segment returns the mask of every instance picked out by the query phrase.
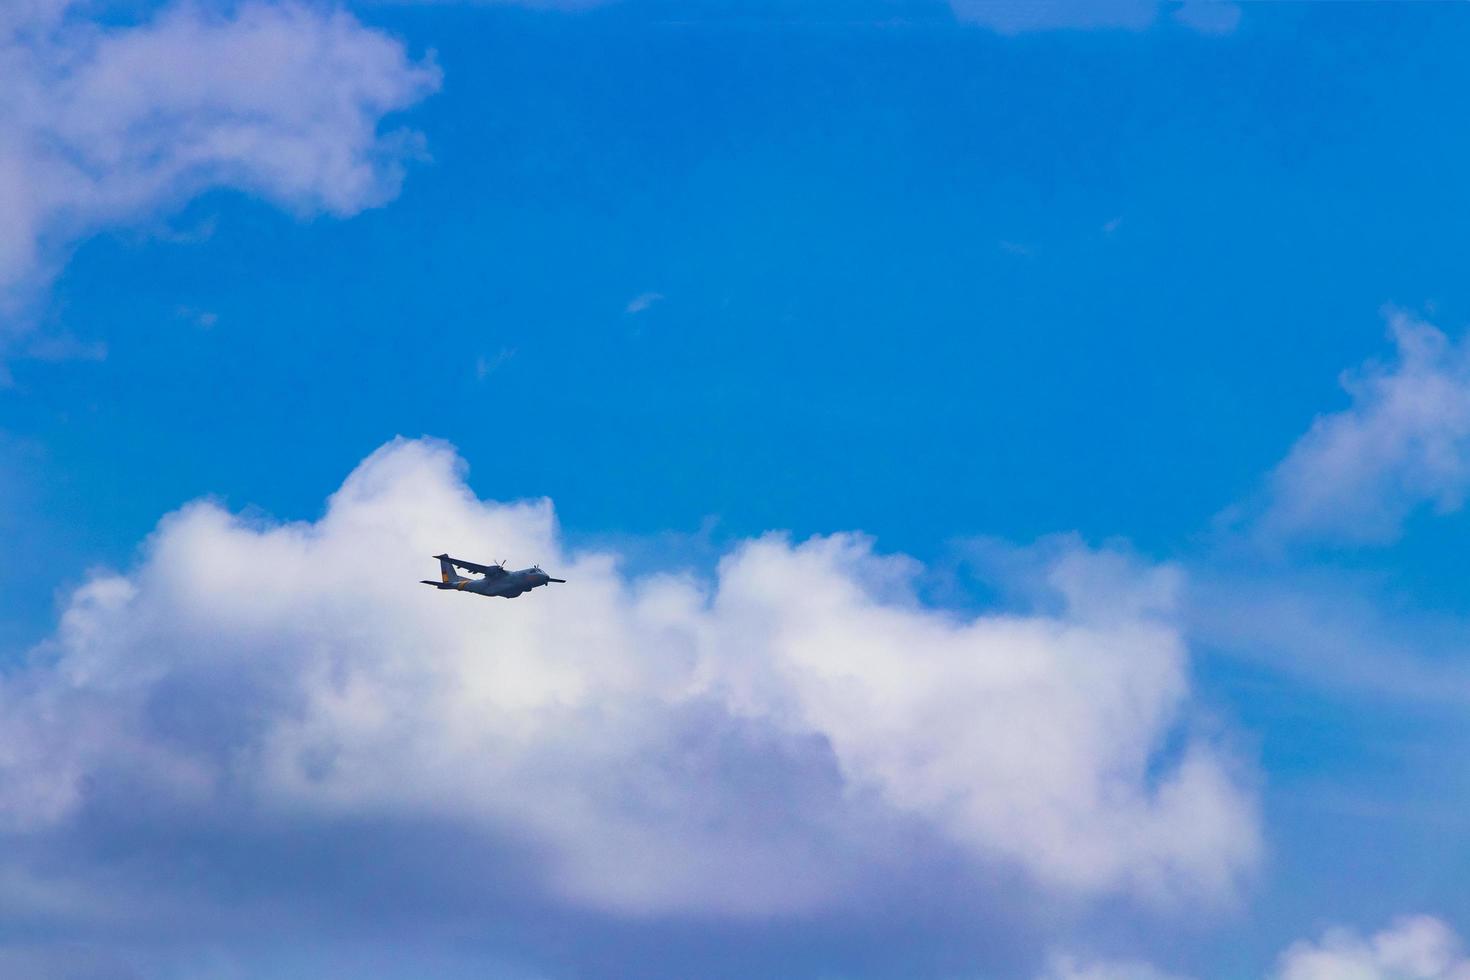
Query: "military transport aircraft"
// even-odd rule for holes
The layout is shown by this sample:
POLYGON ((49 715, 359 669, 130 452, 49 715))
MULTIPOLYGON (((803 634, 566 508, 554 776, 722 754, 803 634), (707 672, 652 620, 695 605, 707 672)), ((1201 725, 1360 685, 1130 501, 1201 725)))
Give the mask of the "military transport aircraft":
POLYGON ((442 590, 448 589, 481 595, 514 598, 533 589, 553 582, 563 583, 567 580, 551 577, 538 566, 513 571, 505 569, 503 563, 488 566, 453 558, 445 554, 437 555, 441 568, 441 581, 423 580, 422 584, 428 584, 442 590), (481 575, 481 578, 468 578, 457 574, 456 568, 481 575))

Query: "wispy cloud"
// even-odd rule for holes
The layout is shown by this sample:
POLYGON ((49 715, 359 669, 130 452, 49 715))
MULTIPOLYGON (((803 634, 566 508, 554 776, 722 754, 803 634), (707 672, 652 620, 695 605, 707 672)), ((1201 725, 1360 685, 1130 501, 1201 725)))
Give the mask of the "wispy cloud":
POLYGON ((21 350, 28 357, 44 361, 101 361, 107 358, 107 345, 100 340, 83 341, 70 334, 52 334, 30 338, 21 350))
POLYGON ((657 292, 645 292, 630 300, 625 309, 626 314, 635 314, 643 312, 655 304, 665 299, 664 294, 657 292))
POLYGON ((475 371, 477 381, 483 381, 497 371, 505 364, 514 357, 517 352, 515 348, 503 348, 492 357, 480 356, 476 358, 475 371))
POLYGON ((1233 32, 1239 25, 1242 15, 1242 10, 1240 4, 1223 0, 1187 0, 1173 8, 1173 16, 1178 22, 1203 34, 1227 34, 1233 32))
POLYGON ((176 308, 175 315, 180 319, 202 329, 211 329, 220 321, 217 313, 185 305, 181 305, 176 308))
POLYGON ((1344 410, 1319 416, 1271 473, 1261 496, 1226 519, 1251 521, 1252 533, 1268 541, 1314 540, 1354 544, 1383 544, 1397 539, 1408 516, 1425 506, 1443 514, 1460 510, 1470 489, 1470 341, 1451 339, 1435 327, 1398 310, 1389 313, 1389 332, 1396 356, 1388 362, 1371 361, 1341 377, 1352 404, 1344 410))
POLYGON ((1370 582, 1328 569, 1263 569, 1255 565, 1211 570, 1202 562, 1194 568, 1185 595, 1189 635, 1200 644, 1305 684, 1313 690, 1348 697, 1361 704, 1396 702, 1457 712, 1470 708, 1470 667, 1460 655, 1470 641, 1470 624, 1448 617, 1420 613, 1386 596, 1370 582))
POLYGON ((1069 955, 1056 955, 1038 980, 1186 980, 1181 977, 1166 973, 1144 962, 1117 960, 1088 960, 1069 955))
POLYGON ((86 20, 86 7, 70 0, 9 4, 0 20, 0 84, 8 94, 0 105, 0 126, 7 134, 0 158, 0 306, 12 312, 44 286, 65 257, 67 246, 99 228, 144 223, 208 188, 234 186, 300 213, 352 214, 396 195, 404 160, 417 152, 417 137, 403 130, 384 135, 377 130, 385 115, 415 103, 438 86, 438 68, 410 60, 400 43, 347 14, 295 3, 249 2, 220 14, 201 4, 174 3, 138 24, 111 27, 86 20))
POLYGON ((1239 23, 1240 11, 1237 4, 1226 2, 1161 3, 1156 0, 949 0, 956 19, 986 27, 1000 34, 1009 35, 1041 31, 1110 29, 1140 32, 1154 25, 1162 12, 1170 12, 1182 26, 1205 33, 1228 33, 1239 23))

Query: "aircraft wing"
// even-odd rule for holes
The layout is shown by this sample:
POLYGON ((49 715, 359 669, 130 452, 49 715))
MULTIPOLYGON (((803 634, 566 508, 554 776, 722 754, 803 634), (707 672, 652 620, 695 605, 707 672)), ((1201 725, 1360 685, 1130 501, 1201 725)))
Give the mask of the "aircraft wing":
POLYGON ((482 574, 489 578, 498 578, 507 574, 506 570, 498 565, 487 566, 451 557, 446 559, 457 567, 472 572, 482 574))

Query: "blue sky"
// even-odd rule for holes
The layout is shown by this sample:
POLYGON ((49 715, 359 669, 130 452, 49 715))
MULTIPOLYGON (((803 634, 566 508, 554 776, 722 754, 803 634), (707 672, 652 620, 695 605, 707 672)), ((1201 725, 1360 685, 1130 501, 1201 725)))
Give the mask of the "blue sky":
MULTIPOLYGON (((313 975, 362 963, 366 975, 723 975, 1121 978, 1188 977, 1330 977, 1376 956, 1363 937, 1405 935, 1440 952, 1470 925, 1463 893, 1470 593, 1462 575, 1470 469, 1470 357, 1464 348, 1468 138, 1459 120, 1470 15, 1452 5, 1047 6, 912 2, 290 5, 69 4, 55 0, 0 25, 24 104, 0 114, 20 148, 0 166, 0 202, 41 201, 0 250, 0 536, 0 633, 16 742, 44 746, 31 764, 90 774, 50 824, 8 828, 34 892, 112 882, 162 912, 141 923, 11 894, 10 954, 55 975, 313 975), (743 570, 833 569, 902 611, 915 639, 873 654, 920 660, 935 625, 1006 616, 1064 625, 1182 671, 1189 691, 1126 665, 1036 709, 1107 714, 1109 684, 1146 686, 1166 717, 1137 724, 1149 758, 1137 786, 1189 860, 1121 844, 1094 869, 1077 841, 1042 848, 973 808, 958 819, 882 749, 915 737, 927 713, 879 712, 868 731, 771 662, 836 762, 808 759, 782 711, 735 697, 711 720, 683 701, 626 757, 658 769, 689 744, 716 745, 710 796, 789 825, 841 810, 840 854, 810 874, 856 896, 787 908, 756 884, 733 906, 674 875, 635 902, 600 878, 532 802, 488 818, 478 803, 408 816, 357 784, 303 817, 277 782, 247 785, 256 821, 187 801, 120 818, 146 789, 145 764, 44 737, 37 693, 99 661, 161 679, 139 708, 103 684, 70 716, 154 720, 128 737, 199 764, 277 743, 211 713, 236 667, 205 670, 217 643, 305 675, 314 661, 297 621, 354 622, 338 608, 304 607, 263 640, 249 624, 274 620, 221 580, 229 615, 158 633, 189 595, 159 565, 176 547, 229 567, 269 561, 271 535, 313 521, 318 543, 364 517, 327 499, 351 473, 450 502, 461 472, 420 442, 372 456, 397 435, 452 445, 482 501, 552 500, 559 531, 489 503, 444 528, 494 527, 541 553, 489 554, 502 540, 471 539, 469 559, 562 562, 655 604, 626 622, 566 588, 557 615, 606 627, 555 641, 591 656, 663 615, 645 573, 683 570, 710 592, 698 636, 745 635, 743 570), (1241 820, 1216 839, 1158 801, 1197 745, 1241 820), (332 842, 359 831, 408 855, 384 873, 403 901, 355 904, 362 853, 332 842), (433 828, 452 817, 475 874, 447 877, 433 828), (166 927, 167 911, 189 895, 209 908, 202 944, 166 927), (782 810, 786 781, 839 780, 841 805, 819 794, 782 810), (164 67, 128 101, 130 39, 164 67), (159 522, 200 497, 262 538, 224 533, 199 510, 159 522), (310 911, 265 954, 268 907, 310 911), (54 144, 86 162, 77 185, 49 176, 54 144), (802 551, 800 541, 853 530, 872 547, 802 551), (182 852, 203 872, 185 888, 159 884, 182 852), (110 640, 79 639, 66 622, 95 614, 110 640), (562 855, 576 886, 539 867, 537 846, 562 855), (747 545, 771 530, 789 532, 789 551, 747 545), (1165 866, 1190 888, 1150 891, 1165 866), (291 46, 296 37, 335 37, 335 49, 291 46)), ((1005 796, 966 766, 1002 730, 965 728, 987 705, 983 684, 941 751, 947 799, 1005 796)), ((323 569, 326 589, 351 594, 362 577, 410 585, 433 567, 400 566, 387 537, 362 567, 323 569)), ((461 603, 453 621, 494 652, 528 637, 461 603)), ((298 721, 306 709, 259 678, 242 686, 260 715, 298 721)), ((959 657, 912 668, 938 691, 977 683, 959 657)), ((0 785, 19 813, 46 795, 12 759, 0 785)), ((733 844, 679 824, 685 869, 733 844)), ((718 674, 746 654, 713 640, 696 675, 718 674)), ((536 744, 579 771, 590 746, 536 744)), ((1416 974, 1449 978, 1465 963, 1447 952, 1416 974)), ((579 686, 624 683, 572 659, 579 686)), ((978 659, 1030 656, 993 639, 978 659)), ((452 712, 431 698, 403 712, 452 712)))

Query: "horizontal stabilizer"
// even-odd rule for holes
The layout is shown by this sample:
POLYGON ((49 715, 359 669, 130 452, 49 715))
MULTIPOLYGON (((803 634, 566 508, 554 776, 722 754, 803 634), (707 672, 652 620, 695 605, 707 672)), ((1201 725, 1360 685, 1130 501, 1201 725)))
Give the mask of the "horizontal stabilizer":
POLYGON ((454 588, 450 583, 448 583, 430 580, 421 580, 421 584, 427 584, 435 587, 439 589, 443 589, 454 588))
POLYGON ((497 578, 507 574, 506 570, 498 565, 488 566, 466 561, 451 557, 446 554, 433 556, 442 561, 446 561, 459 568, 493 578, 497 578))

